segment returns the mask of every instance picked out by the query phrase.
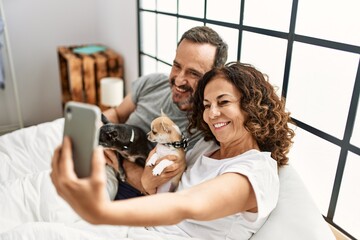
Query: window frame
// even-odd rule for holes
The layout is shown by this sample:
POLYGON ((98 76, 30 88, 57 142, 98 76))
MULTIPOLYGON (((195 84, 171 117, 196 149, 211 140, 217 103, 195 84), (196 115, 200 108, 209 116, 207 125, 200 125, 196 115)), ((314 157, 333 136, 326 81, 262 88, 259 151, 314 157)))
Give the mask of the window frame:
MULTIPOLYGON (((288 94, 288 89, 291 64, 294 43, 298 42, 331 49, 340 50, 345 52, 358 54, 360 56, 360 46, 318 38, 296 34, 295 31, 299 0, 293 0, 291 10, 289 31, 285 32, 244 25, 244 13, 246 0, 240 0, 240 18, 238 24, 219 21, 206 18, 207 14, 207 0, 204 0, 204 16, 203 18, 179 14, 179 0, 177 0, 177 9, 176 13, 157 11, 157 0, 153 0, 155 3, 155 9, 151 10, 141 8, 141 0, 137 0, 138 26, 139 72, 141 76, 143 72, 141 57, 146 56, 151 58, 158 62, 171 66, 173 64, 160 59, 156 54, 155 56, 142 51, 141 46, 141 13, 144 12, 155 14, 157 20, 157 15, 164 15, 176 18, 178 27, 179 18, 201 22, 205 25, 210 24, 236 29, 239 32, 238 39, 237 60, 241 60, 242 36, 244 32, 248 32, 260 34, 286 40, 287 44, 282 88, 281 92, 282 96, 286 98, 288 94)), ((301 121, 300 119, 292 118, 298 127, 341 148, 340 153, 328 211, 324 218, 329 223, 335 227, 351 239, 356 239, 335 223, 333 221, 340 190, 348 153, 350 152, 360 156, 360 148, 350 142, 355 123, 357 110, 359 102, 360 88, 360 58, 359 59, 354 86, 348 111, 344 134, 342 139, 335 137, 330 134, 301 121)), ((175 39, 179 39, 178 35, 175 39)))

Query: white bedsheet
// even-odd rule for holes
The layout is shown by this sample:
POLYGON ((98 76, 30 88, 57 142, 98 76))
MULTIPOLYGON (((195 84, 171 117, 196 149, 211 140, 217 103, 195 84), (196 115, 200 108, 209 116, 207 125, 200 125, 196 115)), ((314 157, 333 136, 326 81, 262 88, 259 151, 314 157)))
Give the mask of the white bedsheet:
MULTIPOLYGON (((139 239, 144 240, 149 239, 167 239, 182 240, 185 238, 174 236, 164 235, 156 232, 148 231, 144 228, 120 226, 92 225, 86 222, 79 217, 63 199, 58 196, 49 176, 51 159, 54 149, 61 143, 63 126, 63 119, 58 119, 54 121, 22 129, 0 137, 0 238, 5 240, 30 239, 38 240, 43 239, 114 239, 118 240, 129 239, 139 239)), ((116 193, 116 184, 113 179, 109 179, 108 190, 112 194, 116 193)))
POLYGON ((51 157, 56 146, 60 144, 62 139, 63 119, 57 119, 56 121, 41 124, 18 130, 0 137, 0 183, 6 181, 17 179, 24 176, 42 171, 50 168, 51 157))

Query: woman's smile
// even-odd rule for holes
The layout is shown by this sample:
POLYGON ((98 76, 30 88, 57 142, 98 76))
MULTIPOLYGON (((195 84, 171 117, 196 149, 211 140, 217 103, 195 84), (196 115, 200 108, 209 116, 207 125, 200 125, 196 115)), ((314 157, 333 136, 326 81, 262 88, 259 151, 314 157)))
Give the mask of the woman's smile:
POLYGON ((222 129, 227 126, 230 122, 219 122, 214 124, 213 123, 213 128, 214 126, 215 130, 219 130, 222 129))

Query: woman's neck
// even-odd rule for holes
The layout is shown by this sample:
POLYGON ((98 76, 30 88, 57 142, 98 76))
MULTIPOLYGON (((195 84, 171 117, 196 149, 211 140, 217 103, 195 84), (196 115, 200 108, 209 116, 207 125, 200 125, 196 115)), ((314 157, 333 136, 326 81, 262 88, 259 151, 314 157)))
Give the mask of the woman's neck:
POLYGON ((219 149, 211 155, 212 158, 219 159, 229 158, 232 157, 237 156, 246 152, 253 149, 257 150, 261 150, 260 149, 255 139, 249 134, 248 136, 238 139, 235 141, 223 143, 220 143, 220 149, 219 149))

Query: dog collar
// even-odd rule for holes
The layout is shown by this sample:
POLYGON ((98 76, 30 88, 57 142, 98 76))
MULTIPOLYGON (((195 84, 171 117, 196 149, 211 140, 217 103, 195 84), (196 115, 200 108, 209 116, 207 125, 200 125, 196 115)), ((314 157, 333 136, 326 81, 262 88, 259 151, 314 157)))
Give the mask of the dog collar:
POLYGON ((182 137, 181 141, 178 141, 167 143, 162 144, 166 146, 171 146, 175 148, 184 148, 185 151, 188 146, 188 138, 185 138, 183 134, 182 137))
MULTIPOLYGON (((131 129, 131 133, 130 142, 133 143, 134 141, 135 134, 133 129, 131 129)), ((124 149, 128 149, 128 146, 124 145, 123 147, 124 149)))
POLYGON ((130 142, 134 142, 134 135, 135 137, 134 131, 135 130, 131 129, 132 131, 131 135, 130 142))

